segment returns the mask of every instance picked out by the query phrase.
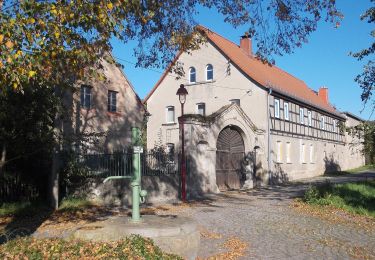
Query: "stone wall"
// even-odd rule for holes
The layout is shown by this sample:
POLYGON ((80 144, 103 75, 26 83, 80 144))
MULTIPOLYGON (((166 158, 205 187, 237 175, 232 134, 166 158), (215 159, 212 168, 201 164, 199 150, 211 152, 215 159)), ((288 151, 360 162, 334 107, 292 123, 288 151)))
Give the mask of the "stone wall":
MULTIPOLYGON (((131 179, 127 179, 111 180, 103 184, 103 178, 90 178, 84 185, 75 189, 75 195, 87 196, 90 200, 97 201, 106 205, 112 205, 127 206, 131 205, 131 189, 130 185, 131 179)), ((153 176, 142 176, 142 188, 148 192, 146 199, 146 203, 155 203, 174 202, 179 199, 179 177, 178 173, 173 175, 153 176)))

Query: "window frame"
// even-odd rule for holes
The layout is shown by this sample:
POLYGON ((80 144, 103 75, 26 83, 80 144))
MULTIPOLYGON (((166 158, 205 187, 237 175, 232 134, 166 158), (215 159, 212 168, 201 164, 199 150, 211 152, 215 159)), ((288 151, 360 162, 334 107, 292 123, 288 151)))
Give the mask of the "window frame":
POLYGON ((292 163, 291 160, 291 142, 287 142, 286 145, 286 150, 285 148, 286 152, 286 163, 292 163))
POLYGON ((305 164, 306 162, 306 146, 303 142, 301 145, 300 158, 302 164, 305 164))
POLYGON ((174 157, 175 153, 175 144, 173 143, 167 143, 166 146, 167 158, 170 162, 174 162, 175 156, 174 157))
POLYGON ((206 67, 206 74, 205 72, 206 76, 206 81, 210 81, 211 82, 213 81, 214 73, 213 65, 211 64, 207 64, 206 67), (212 78, 210 80, 208 77, 210 71, 212 75, 211 74, 212 78), (209 70, 209 66, 211 66, 211 70, 209 70))
POLYGON ((80 104, 81 108, 85 109, 89 109, 88 110, 92 108, 92 86, 88 85, 81 85, 80 94, 80 104), (89 106, 86 106, 86 97, 89 96, 88 103, 89 101, 89 106), (89 90, 89 91, 88 95, 85 90, 89 90))
POLYGON ((280 100, 275 98, 274 101, 274 117, 276 118, 280 118, 280 100), (275 108, 277 107, 277 109, 275 108), (277 106, 276 105, 277 103, 277 106))
POLYGON ((314 146, 313 144, 310 144, 309 155, 309 159, 310 163, 314 163, 314 149, 315 151, 314 146))
POLYGON ((320 120, 320 128, 321 130, 325 130, 325 116, 323 115, 321 115, 320 120))
POLYGON ((276 146, 277 149, 276 160, 277 163, 282 163, 282 143, 281 141, 277 141, 276 144, 277 148, 276 146))
POLYGON ((198 103, 196 104, 197 114, 204 116, 206 116, 206 104, 203 102, 198 103), (200 106, 203 105, 203 114, 199 113, 199 106, 200 106))
POLYGON ((334 123, 332 123, 333 125, 333 132, 336 133, 337 133, 337 122, 334 118, 332 122, 334 123))
POLYGON ((196 71, 195 66, 194 68, 193 66, 189 68, 189 84, 192 84, 197 82, 196 73, 196 71), (194 81, 192 81, 192 77, 194 74, 194 81))
POLYGON ((310 110, 308 110, 308 126, 312 127, 310 126, 312 126, 312 111, 310 110))
POLYGON ((284 120, 289 120, 287 121, 291 120, 289 118, 289 102, 285 102, 284 100, 284 120))
POLYGON ((117 96, 118 92, 117 91, 109 90, 108 91, 107 107, 107 111, 113 113, 114 113, 118 112, 117 105, 117 96), (114 111, 113 109, 114 106, 114 111), (113 103, 114 100, 114 104, 113 103), (113 98, 114 96, 114 99, 113 98))
POLYGON ((304 108, 301 108, 300 106, 299 111, 299 118, 300 124, 305 124, 304 118, 305 120, 304 112, 304 108))
POLYGON ((175 107, 171 105, 170 106, 166 106, 166 123, 169 124, 175 123, 175 107), (173 118, 172 120, 174 121, 169 121, 169 112, 172 111, 173 111, 173 118), (169 110, 169 108, 171 108, 174 110, 169 110))

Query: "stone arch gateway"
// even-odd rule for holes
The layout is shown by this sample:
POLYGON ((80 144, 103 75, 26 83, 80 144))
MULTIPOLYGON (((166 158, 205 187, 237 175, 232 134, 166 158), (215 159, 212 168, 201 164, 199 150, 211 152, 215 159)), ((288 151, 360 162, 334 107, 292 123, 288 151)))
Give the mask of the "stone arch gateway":
POLYGON ((242 187, 244 179, 243 176, 243 162, 245 155, 245 146, 244 141, 239 129, 233 126, 227 126, 220 132, 217 139, 216 152, 216 180, 219 190, 238 189, 242 187))

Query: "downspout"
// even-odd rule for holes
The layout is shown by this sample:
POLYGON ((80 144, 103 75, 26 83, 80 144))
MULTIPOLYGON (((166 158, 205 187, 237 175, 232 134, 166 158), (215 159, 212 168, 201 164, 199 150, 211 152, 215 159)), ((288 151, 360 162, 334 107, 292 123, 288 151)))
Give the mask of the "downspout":
POLYGON ((269 184, 270 186, 272 182, 271 165, 271 143, 270 126, 270 98, 269 100, 271 93, 272 95, 272 89, 270 88, 268 92, 267 99, 267 117, 268 129, 267 133, 268 143, 268 155, 267 159, 268 163, 268 172, 269 180, 269 184))

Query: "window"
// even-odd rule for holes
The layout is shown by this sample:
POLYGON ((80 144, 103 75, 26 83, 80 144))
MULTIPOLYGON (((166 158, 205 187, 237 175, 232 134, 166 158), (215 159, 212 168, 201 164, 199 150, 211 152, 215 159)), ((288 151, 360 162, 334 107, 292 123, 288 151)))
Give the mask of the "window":
POLYGON ((166 151, 168 156, 168 158, 170 161, 174 161, 175 145, 172 143, 167 143, 166 151))
POLYGON ((82 85, 81 87, 81 91, 80 96, 81 104, 80 104, 82 108, 89 109, 91 108, 92 92, 91 94, 92 88, 93 87, 86 85, 82 85))
POLYGON ((308 111, 308 126, 312 126, 312 112, 310 111, 308 111))
POLYGON ((337 124, 336 120, 333 120, 333 132, 336 133, 337 131, 337 124))
POLYGON ((320 124, 320 128, 323 130, 325 130, 325 117, 323 116, 321 116, 320 124))
POLYGON ((197 113, 200 115, 205 116, 205 103, 198 103, 197 106, 197 113))
POLYGON ((115 91, 108 91, 108 111, 111 112, 116 112, 117 110, 117 92, 115 91))
POLYGON ((304 124, 304 109, 302 108, 299 109, 300 111, 299 115, 300 113, 300 123, 303 124, 304 124))
POLYGON ((306 161, 306 149, 305 144, 302 144, 301 147, 301 163, 305 163, 306 161))
POLYGON ((236 105, 240 106, 240 99, 231 99, 230 102, 232 104, 238 104, 236 105))
POLYGON ((282 145, 281 141, 277 141, 277 154, 276 158, 278 163, 281 163, 282 161, 282 145))
POLYGON ((194 67, 190 67, 189 70, 189 83, 195 83, 196 81, 196 69, 194 67))
POLYGON ((213 79, 213 66, 210 64, 209 63, 206 67, 206 81, 212 81, 213 79))
POLYGON ((285 102, 284 103, 284 118, 285 120, 289 120, 289 103, 285 102))
POLYGON ((274 116, 277 118, 281 117, 280 116, 280 100, 276 99, 274 101, 274 116))
POLYGON ((291 163, 291 144, 292 143, 288 142, 286 144, 286 161, 287 163, 291 163))
POLYGON ((313 163, 314 161, 314 148, 313 144, 310 144, 310 154, 309 152, 310 159, 310 163, 313 163))
POLYGON ((174 123, 175 121, 175 113, 174 106, 168 106, 166 109, 166 122, 169 123, 174 123))

